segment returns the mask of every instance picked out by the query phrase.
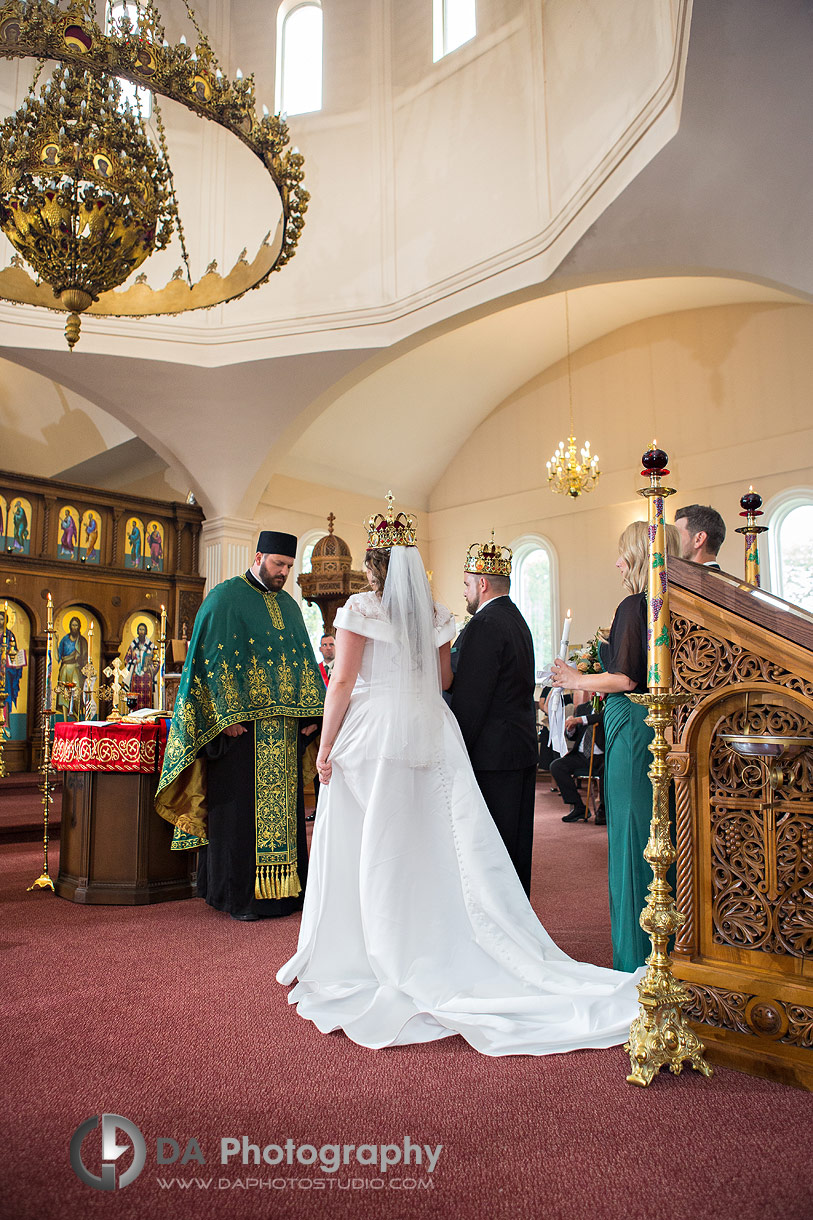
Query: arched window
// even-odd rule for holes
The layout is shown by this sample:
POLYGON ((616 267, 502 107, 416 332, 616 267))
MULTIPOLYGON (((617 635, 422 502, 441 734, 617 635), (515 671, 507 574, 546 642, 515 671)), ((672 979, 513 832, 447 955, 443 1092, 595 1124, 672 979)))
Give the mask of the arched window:
POLYGON ((801 488, 788 491, 770 501, 765 510, 765 520, 769 528, 768 536, 769 580, 771 591, 784 599, 809 611, 813 611, 813 489, 801 488))
POLYGON ((433 0, 433 60, 436 62, 476 36, 476 0, 433 0))
POLYGON ((528 535, 516 540, 512 545, 513 555, 511 589, 511 595, 529 625, 534 642, 535 664, 537 672, 543 669, 555 656, 555 627, 558 578, 555 552, 550 543, 540 536, 528 535))
POLYGON ((286 0, 278 9, 277 26, 276 109, 290 116, 322 110, 323 18, 321 4, 316 0, 286 0))
MULTIPOLYGON (((108 36, 114 33, 114 25, 119 29, 123 18, 128 17, 134 33, 139 29, 139 8, 144 8, 144 0, 139 3, 134 0, 107 0, 105 15, 105 32, 108 36)), ((149 89, 137 86, 125 78, 118 78, 122 93, 120 109, 130 109, 135 114, 140 113, 144 119, 149 119, 152 111, 152 93, 149 89)))
POLYGON ((298 552, 294 569, 294 577, 291 592, 300 605, 308 634, 315 652, 319 654, 319 645, 323 630, 323 617, 318 605, 310 605, 304 601, 297 578, 302 572, 311 572, 311 557, 314 546, 324 535, 324 529, 308 531, 299 539, 298 552))

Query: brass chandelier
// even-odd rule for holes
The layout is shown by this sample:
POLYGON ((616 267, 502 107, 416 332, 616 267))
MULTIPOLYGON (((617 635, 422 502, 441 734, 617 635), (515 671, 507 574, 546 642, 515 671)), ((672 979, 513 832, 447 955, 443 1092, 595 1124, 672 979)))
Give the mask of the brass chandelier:
POLYGON ((156 0, 133 0, 111 21, 109 35, 97 24, 94 0, 11 0, 0 6, 0 56, 9 59, 31 57, 40 61, 28 93, 18 110, 0 125, 0 228, 19 254, 0 274, 0 298, 70 312, 65 332, 71 349, 80 337, 81 313, 118 316, 174 314, 230 301, 257 287, 292 257, 303 226, 309 195, 303 188, 303 156, 288 150, 287 126, 279 117, 256 114, 252 77, 227 79, 187 0, 182 1, 197 34, 197 46, 167 44, 156 0), (200 117, 210 119, 239 138, 262 163, 276 187, 282 214, 274 238, 268 233, 251 263, 244 250, 229 275, 221 276, 213 259, 199 280, 193 283, 157 97, 154 106, 157 143, 151 138, 140 106, 139 89, 174 100, 200 117), (126 290, 120 288, 154 251, 164 249, 177 231, 183 262, 163 289, 152 290, 142 272, 126 290), (136 85, 133 101, 123 99, 122 79, 136 85), (46 61, 56 61, 56 67, 36 92, 46 61))
POLYGON ((546 465, 548 482, 554 492, 566 494, 575 499, 581 494, 592 491, 596 486, 600 476, 598 455, 591 455, 590 442, 586 441, 578 456, 573 419, 573 403, 568 293, 565 294, 567 373, 570 427, 567 448, 562 440, 546 465))

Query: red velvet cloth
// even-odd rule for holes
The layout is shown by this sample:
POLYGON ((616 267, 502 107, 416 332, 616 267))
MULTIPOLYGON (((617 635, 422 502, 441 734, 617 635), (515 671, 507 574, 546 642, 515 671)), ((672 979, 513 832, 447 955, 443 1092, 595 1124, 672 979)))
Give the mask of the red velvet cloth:
POLYGON ((55 724, 52 763, 55 770, 68 771, 93 771, 139 773, 151 773, 161 768, 167 736, 168 721, 163 719, 155 723, 69 723, 59 722, 55 724))

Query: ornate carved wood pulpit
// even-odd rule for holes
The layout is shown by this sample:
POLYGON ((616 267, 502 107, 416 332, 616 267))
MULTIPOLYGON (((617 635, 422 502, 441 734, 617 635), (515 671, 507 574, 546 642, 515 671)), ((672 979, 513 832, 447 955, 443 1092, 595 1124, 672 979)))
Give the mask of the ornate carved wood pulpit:
POLYGON ((330 513, 328 519, 328 533, 314 545, 311 557, 311 572, 302 573, 298 578, 303 597, 311 604, 316 604, 322 612, 324 633, 332 634, 335 614, 351 595, 369 588, 365 572, 352 570, 352 557, 348 544, 334 533, 334 514, 330 513))
POLYGON ((677 907, 687 916, 674 945, 675 974, 688 983, 692 997, 688 1012, 714 1060, 755 1074, 813 1089, 813 748, 806 742, 788 751, 782 743, 791 737, 813 739, 813 616, 726 574, 670 559, 675 688, 686 700, 676 711, 675 741, 669 757, 676 787, 677 907), (751 734, 747 754, 739 754, 726 737, 751 734), (767 737, 782 739, 771 746, 767 737))

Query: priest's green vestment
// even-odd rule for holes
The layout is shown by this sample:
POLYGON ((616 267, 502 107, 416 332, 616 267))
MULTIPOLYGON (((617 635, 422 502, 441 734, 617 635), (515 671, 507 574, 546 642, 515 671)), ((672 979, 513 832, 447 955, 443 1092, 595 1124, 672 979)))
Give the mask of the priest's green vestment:
POLYGON ((197 616, 175 704, 156 802, 158 813, 174 825, 173 850, 201 848, 198 891, 214 906, 232 913, 276 914, 295 908, 289 902, 276 911, 273 901, 299 898, 307 866, 299 760, 302 725, 321 717, 325 690, 299 608, 288 593, 265 591, 250 573, 222 582, 207 597, 197 616), (248 733, 235 738, 221 736, 225 728, 237 724, 245 725, 248 733))

